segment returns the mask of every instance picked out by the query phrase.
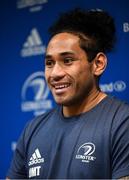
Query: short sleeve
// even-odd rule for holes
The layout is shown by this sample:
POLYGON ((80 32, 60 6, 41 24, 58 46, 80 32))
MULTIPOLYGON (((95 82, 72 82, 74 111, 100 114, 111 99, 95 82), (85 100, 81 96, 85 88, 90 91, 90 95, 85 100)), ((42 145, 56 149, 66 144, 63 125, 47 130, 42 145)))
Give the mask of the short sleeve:
POLYGON ((27 176, 25 164, 25 155, 24 140, 25 128, 19 139, 17 143, 17 144, 13 157, 10 167, 7 174, 7 177, 11 179, 27 179, 27 176))
POLYGON ((111 157, 112 163, 111 161, 112 167, 112 177, 113 179, 117 179, 125 176, 129 176, 129 109, 128 107, 128 112, 123 110, 122 111, 122 112, 117 115, 114 122, 112 132, 112 153, 111 151, 112 159, 111 157))

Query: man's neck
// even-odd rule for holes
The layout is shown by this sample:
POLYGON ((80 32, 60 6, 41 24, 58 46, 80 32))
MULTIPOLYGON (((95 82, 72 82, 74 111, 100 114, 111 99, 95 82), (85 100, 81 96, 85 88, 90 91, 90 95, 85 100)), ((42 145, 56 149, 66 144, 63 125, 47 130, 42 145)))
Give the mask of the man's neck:
POLYGON ((106 94, 100 91, 98 91, 88 97, 80 103, 74 104, 76 105, 68 106, 63 106, 63 113, 65 117, 68 117, 81 114, 82 113, 86 112, 90 110, 94 107, 100 102, 107 96, 106 94))

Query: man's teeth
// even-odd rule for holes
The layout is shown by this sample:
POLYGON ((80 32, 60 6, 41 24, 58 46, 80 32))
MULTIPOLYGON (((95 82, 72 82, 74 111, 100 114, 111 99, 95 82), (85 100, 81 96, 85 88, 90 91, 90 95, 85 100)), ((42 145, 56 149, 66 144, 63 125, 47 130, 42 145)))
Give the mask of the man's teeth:
POLYGON ((66 85, 57 85, 56 84, 55 89, 59 89, 66 88, 70 85, 68 84, 64 84, 66 85))

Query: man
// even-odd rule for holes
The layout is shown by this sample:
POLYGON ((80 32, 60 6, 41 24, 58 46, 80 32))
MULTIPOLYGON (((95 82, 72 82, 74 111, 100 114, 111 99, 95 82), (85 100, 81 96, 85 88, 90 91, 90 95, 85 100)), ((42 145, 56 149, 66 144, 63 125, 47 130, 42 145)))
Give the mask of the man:
POLYGON ((18 142, 17 146, 11 166, 7 175, 8 178, 13 179, 33 178, 46 179, 129 179, 129 105, 110 96, 101 91, 99 87, 99 80, 107 65, 107 60, 106 53, 111 51, 115 41, 115 31, 114 20, 107 12, 94 10, 88 11, 79 9, 75 9, 66 13, 62 14, 55 24, 50 28, 51 36, 46 53, 46 59, 45 72, 46 80, 55 100, 58 104, 56 108, 38 117, 27 125, 22 134, 18 142))

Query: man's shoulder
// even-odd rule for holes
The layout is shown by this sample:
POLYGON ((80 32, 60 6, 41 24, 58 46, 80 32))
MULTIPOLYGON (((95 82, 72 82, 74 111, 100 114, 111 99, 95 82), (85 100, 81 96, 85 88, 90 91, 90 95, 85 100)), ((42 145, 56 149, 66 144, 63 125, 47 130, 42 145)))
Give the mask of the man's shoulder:
POLYGON ((112 125, 113 129, 116 129, 120 127, 123 127, 123 124, 126 124, 128 127, 129 123, 129 103, 127 101, 114 97, 109 97, 109 103, 107 103, 108 107, 108 119, 110 119, 111 117, 112 121, 112 125))
POLYGON ((30 121, 30 125, 33 126, 37 125, 46 121, 52 116, 56 114, 58 111, 58 107, 56 107, 52 109, 34 118, 30 121))
POLYGON ((128 102, 116 97, 109 95, 108 95, 99 106, 97 109, 98 110, 94 113, 100 114, 103 119, 104 116, 104 119, 108 119, 108 123, 109 121, 112 125, 112 122, 114 122, 118 124, 119 123, 121 123, 126 120, 127 121, 129 121, 129 106, 128 102))
POLYGON ((129 102, 126 101, 116 97, 112 96, 108 96, 106 103, 110 105, 110 107, 115 107, 119 109, 128 110, 129 110, 129 102))
POLYGON ((26 137, 30 137, 38 128, 42 126, 49 120, 54 116, 56 116, 57 111, 58 113, 58 108, 56 108, 58 107, 54 108, 38 116, 34 118, 28 122, 25 128, 25 135, 26 137))
POLYGON ((32 119, 30 123, 35 124, 36 122, 36 124, 42 121, 44 121, 54 114, 56 113, 58 108, 56 108, 58 107, 54 108, 36 117, 32 119))

